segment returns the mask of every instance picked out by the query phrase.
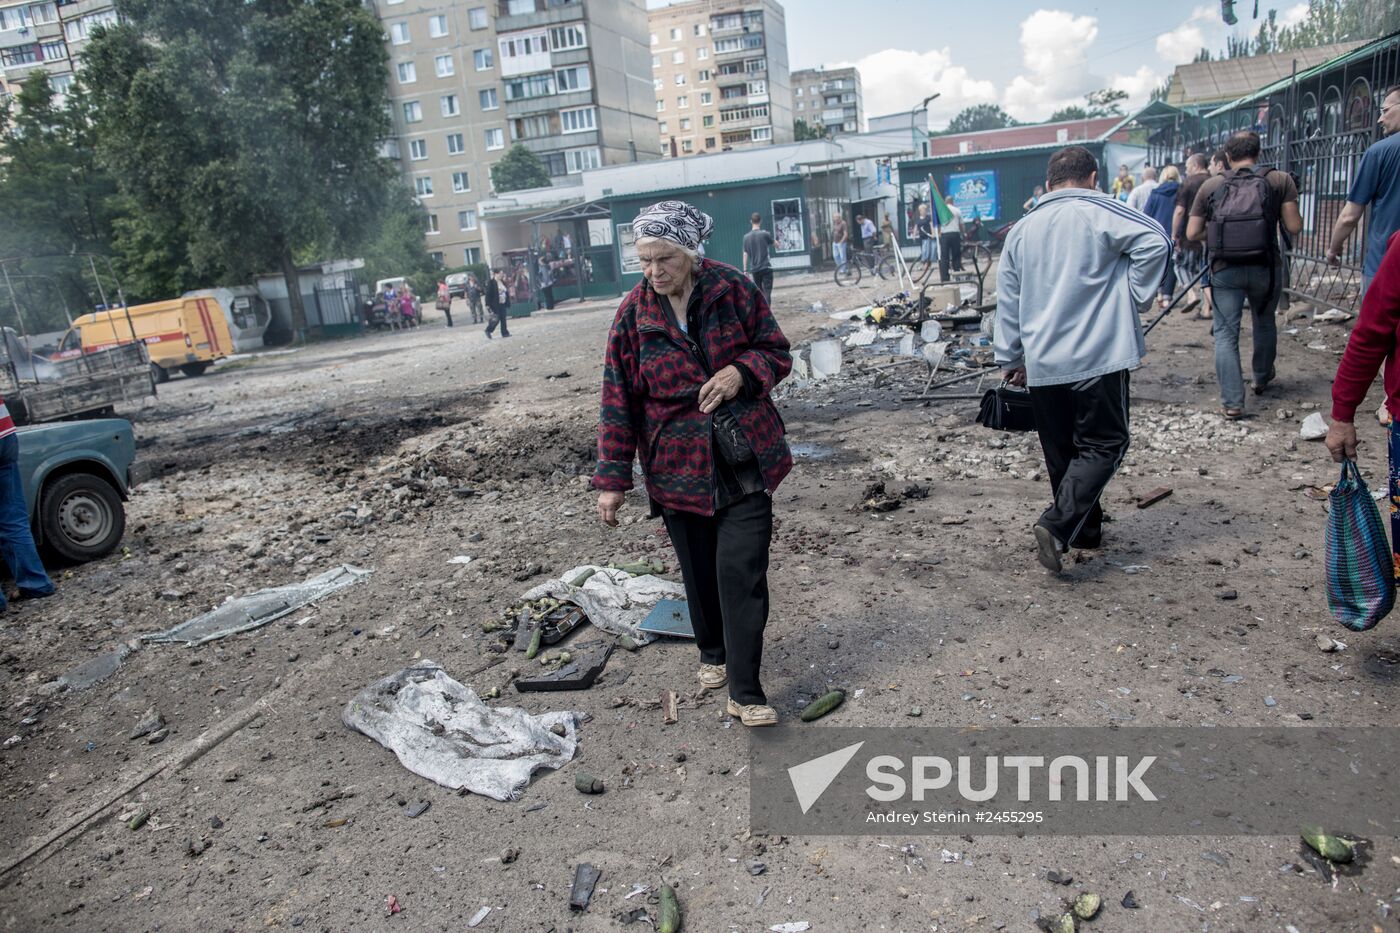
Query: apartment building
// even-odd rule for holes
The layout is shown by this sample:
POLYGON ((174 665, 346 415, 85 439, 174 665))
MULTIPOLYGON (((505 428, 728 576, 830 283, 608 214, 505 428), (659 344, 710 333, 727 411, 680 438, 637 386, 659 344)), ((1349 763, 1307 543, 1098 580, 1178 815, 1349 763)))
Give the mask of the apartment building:
POLYGON ((29 75, 41 70, 48 73, 61 105, 78 66, 78 58, 92 30, 97 26, 115 24, 118 18, 113 0, 0 0, 0 94, 13 94, 29 75))
POLYGON ((649 11, 651 63, 661 154, 672 157, 789 142, 794 138, 784 8, 775 0, 691 0, 649 11))
POLYGON ((794 119, 802 119, 811 127, 827 135, 849 134, 863 132, 863 118, 860 75, 856 67, 830 68, 817 68, 791 71, 794 119))
POLYGON ((394 131, 387 153, 399 159, 428 215, 428 250, 446 266, 492 261, 484 252, 478 202, 493 195, 489 168, 517 141, 535 153, 559 184, 590 168, 659 157, 646 45, 646 11, 642 0, 373 0, 387 35, 394 131))

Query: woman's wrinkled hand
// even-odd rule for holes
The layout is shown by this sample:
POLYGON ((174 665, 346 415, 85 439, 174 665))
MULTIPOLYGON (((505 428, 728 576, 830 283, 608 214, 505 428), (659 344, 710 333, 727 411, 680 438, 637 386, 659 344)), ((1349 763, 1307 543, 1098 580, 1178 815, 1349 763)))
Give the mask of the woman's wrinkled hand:
POLYGON ((1341 462, 1346 458, 1355 459, 1357 450, 1357 438, 1355 426, 1352 422, 1333 421, 1329 427, 1324 443, 1336 462, 1341 462))
POLYGON ((597 506, 598 514, 601 521, 610 527, 614 527, 618 525, 617 513, 624 503, 625 493, 613 491, 603 491, 598 495, 597 506))
POLYGON ((701 412, 707 414, 712 413, 724 402, 736 397, 743 385, 743 376, 735 366, 731 364, 716 372, 699 390, 699 407, 701 412))

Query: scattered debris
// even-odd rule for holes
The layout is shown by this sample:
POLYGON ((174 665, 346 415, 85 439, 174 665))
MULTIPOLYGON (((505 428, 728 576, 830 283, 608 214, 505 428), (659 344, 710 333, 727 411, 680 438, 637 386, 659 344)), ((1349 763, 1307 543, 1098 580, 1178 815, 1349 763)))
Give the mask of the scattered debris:
POLYGON ((412 819, 421 815, 431 807, 431 802, 424 800, 418 800, 409 804, 404 808, 404 812, 407 817, 412 819))
POLYGON ((1137 900, 1133 891, 1129 889, 1124 895, 1121 901, 1121 906, 1127 909, 1140 909, 1141 905, 1137 900))
POLYGON ((488 906, 482 906, 467 922, 468 928, 476 928, 491 912, 492 908, 488 906))
POLYGON ((1048 870, 1046 876, 1047 881, 1054 884, 1068 885, 1072 883, 1074 879, 1072 875, 1054 870, 1048 870))
POLYGON ((1101 907, 1101 898, 1096 894, 1088 892, 1083 892, 1076 897, 1073 904, 1073 912, 1079 918, 1085 920, 1094 919, 1101 907))
POLYGON ((808 722, 814 721, 830 713, 842 704, 846 695, 843 689, 834 689, 811 703, 800 713, 801 721, 808 722))
POLYGON ((601 875, 601 871, 593 865, 586 863, 580 863, 576 868, 574 880, 571 887, 569 905, 572 911, 583 911, 587 909, 597 883, 601 875))
POLYGON ((797 921, 795 922, 787 922, 774 925, 768 928, 771 933, 805 933, 811 929, 811 924, 807 921, 797 921))
POLYGON ((1320 440, 1326 437, 1329 429, 1321 413, 1317 412, 1312 412, 1304 419, 1299 432, 1301 438, 1305 440, 1320 440))
POLYGON ((502 865, 509 865, 519 859, 521 849, 513 847, 508 847, 503 850, 499 856, 499 860, 502 865))
POLYGON ((151 815, 150 809, 142 808, 127 820, 127 825, 130 830, 137 830, 146 824, 151 815))
POLYGON ((605 667, 614 645, 611 641, 601 641, 577 647, 571 652, 562 652, 559 656, 563 663, 557 670, 532 677, 520 677, 513 682, 519 692, 533 692, 589 689, 605 667))
POLYGON ((682 585, 655 576, 661 566, 659 562, 624 565, 631 569, 645 572, 634 574, 625 569, 609 568, 596 565, 583 565, 568 570, 557 579, 546 581, 523 594, 521 602, 533 602, 547 597, 578 606, 592 624, 603 631, 616 635, 628 635, 640 644, 650 643, 652 636, 640 630, 639 626, 661 599, 685 599, 682 585), (579 578, 591 569, 582 586, 575 586, 570 582, 579 578))
POLYGON ((193 647, 231 635, 253 630, 285 616, 304 606, 369 577, 373 572, 346 564, 299 583, 263 589, 247 595, 230 599, 217 608, 164 631, 141 636, 143 640, 155 643, 180 643, 193 647))
POLYGON ((471 563, 473 559, 471 556, 465 555, 457 555, 447 561, 448 565, 465 565, 471 563))
POLYGON ((1172 495, 1174 490, 1170 487, 1157 487, 1138 498, 1136 505, 1138 509, 1145 509, 1172 495))
POLYGON ((129 739, 135 739, 151 735, 164 727, 165 721, 153 705, 145 713, 129 735, 129 739))
POLYGON ((674 690, 666 689, 661 692, 661 705, 663 712, 663 724, 670 725, 678 722, 678 696, 674 690))
POLYGON ((866 511, 878 512, 886 512, 898 509, 903 504, 899 496, 887 494, 885 484, 882 480, 868 485, 862 493, 860 508, 866 511))
POLYGON ((641 631, 674 637, 695 638, 689 612, 688 604, 685 600, 661 599, 639 626, 641 631))
POLYGON ((342 713, 344 723, 392 750, 407 769, 453 790, 462 789, 501 801, 519 799, 536 769, 561 767, 573 758, 577 745, 578 713, 563 711, 532 715, 519 708, 487 707, 470 688, 452 679, 436 662, 426 659, 368 686, 349 702, 342 713), (548 731, 555 722, 563 724, 568 733, 561 738, 548 731))
POLYGON ((744 862, 745 868, 751 876, 758 876, 766 873, 766 864, 760 860, 754 859, 749 859, 744 862))
POLYGON ((586 772, 581 772, 575 775, 574 784, 575 788, 578 792, 589 795, 601 794, 605 792, 605 786, 602 780, 586 772))
POLYGON ((1315 643, 1320 651, 1326 653, 1334 653, 1343 650, 1346 646, 1345 644, 1336 640, 1325 634, 1318 634, 1315 639, 1315 643))
POLYGON ((1336 836, 1325 833, 1318 827, 1305 827, 1301 834, 1302 839, 1315 851, 1330 862, 1343 863, 1352 861, 1355 855, 1353 842, 1336 836))
POLYGON ((131 653, 130 647, 123 643, 118 643, 113 649, 98 656, 59 676, 57 683, 62 687, 74 690, 85 690, 113 675, 120 667, 122 663, 131 653))
POLYGON ((396 896, 392 894, 388 896, 386 906, 390 916, 401 912, 402 908, 396 896))

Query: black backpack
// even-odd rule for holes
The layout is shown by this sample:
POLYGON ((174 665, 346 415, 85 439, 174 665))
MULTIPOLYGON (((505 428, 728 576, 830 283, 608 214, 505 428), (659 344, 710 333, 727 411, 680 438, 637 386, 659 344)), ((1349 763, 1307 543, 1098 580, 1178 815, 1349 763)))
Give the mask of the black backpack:
POLYGON ((1280 199, 1266 177, 1273 170, 1266 168, 1256 172, 1248 168, 1229 170, 1222 175, 1223 182, 1213 193, 1209 202, 1209 218, 1207 228, 1207 245, 1212 259, 1234 264, 1273 264, 1278 256, 1277 233, 1281 209, 1280 199))

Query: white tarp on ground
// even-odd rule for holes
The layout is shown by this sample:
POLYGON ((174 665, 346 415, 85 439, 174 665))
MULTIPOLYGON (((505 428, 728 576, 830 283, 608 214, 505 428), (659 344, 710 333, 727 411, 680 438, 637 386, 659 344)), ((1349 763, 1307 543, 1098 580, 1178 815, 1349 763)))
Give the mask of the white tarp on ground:
POLYGON ((547 597, 574 604, 582 608, 592 624, 603 631, 618 635, 628 635, 641 644, 651 642, 655 636, 641 631, 638 626, 661 599, 686 599, 682 585, 649 574, 635 576, 624 571, 593 565, 581 565, 565 572, 561 577, 536 586, 523 595, 523 601, 532 601, 547 597), (581 587, 570 584, 588 571, 594 571, 581 587))
POLYGON ((301 582, 262 590, 230 599, 215 609, 161 632, 141 636, 143 640, 155 643, 177 642, 195 646, 231 635, 256 629, 341 589, 357 583, 371 575, 372 571, 344 564, 336 568, 301 582))
POLYGON ((392 750, 407 770, 454 790, 462 788, 503 802, 520 798, 535 771, 544 768, 558 769, 573 759, 577 746, 577 726, 583 714, 570 711, 548 712, 536 716, 516 707, 488 707, 471 688, 451 678, 436 662, 425 659, 362 690, 343 710, 342 722, 392 750), (556 724, 563 725, 563 737, 549 731, 556 724))

